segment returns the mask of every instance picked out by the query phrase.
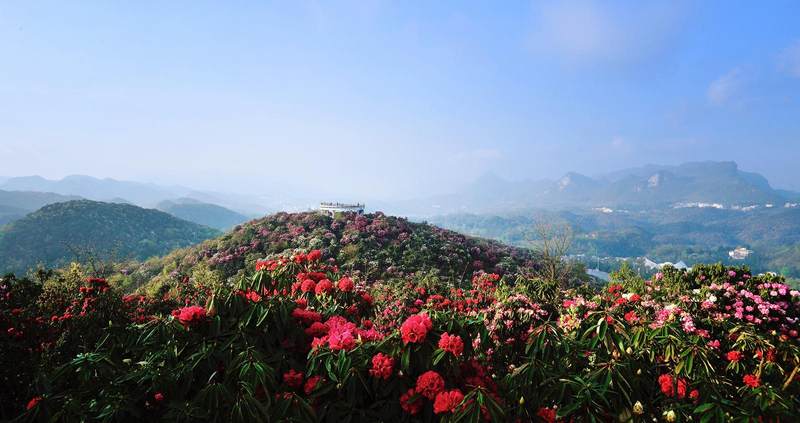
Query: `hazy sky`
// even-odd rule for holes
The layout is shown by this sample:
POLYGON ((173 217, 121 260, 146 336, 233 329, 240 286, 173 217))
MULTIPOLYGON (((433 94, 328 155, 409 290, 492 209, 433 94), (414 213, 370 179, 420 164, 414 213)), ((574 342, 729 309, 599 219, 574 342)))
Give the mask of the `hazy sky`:
POLYGON ((2 2, 0 10, 0 176, 38 174, 52 178, 76 173, 244 192, 266 193, 290 187, 308 191, 386 198, 445 192, 490 170, 511 179, 557 177, 570 169, 589 174, 649 163, 671 164, 691 160, 736 160, 743 169, 761 172, 779 187, 800 188, 800 1, 517 2, 307 1, 264 2, 132 1, 2 2))

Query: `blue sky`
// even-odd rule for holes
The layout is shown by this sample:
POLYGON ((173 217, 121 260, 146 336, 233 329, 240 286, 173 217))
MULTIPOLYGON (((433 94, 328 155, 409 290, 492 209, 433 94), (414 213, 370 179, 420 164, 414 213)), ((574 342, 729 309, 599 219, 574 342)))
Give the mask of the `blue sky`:
POLYGON ((489 170, 511 179, 557 177, 569 170, 592 174, 649 163, 671 164, 692 160, 736 160, 743 169, 764 173, 777 187, 800 188, 800 1, 613 2, 607 1, 499 2, 399 2, 361 1, 213 2, 4 2, 0 8, 0 176, 38 174, 53 178, 75 173, 242 192, 270 193, 284 190, 380 198, 403 197, 450 191, 489 170))

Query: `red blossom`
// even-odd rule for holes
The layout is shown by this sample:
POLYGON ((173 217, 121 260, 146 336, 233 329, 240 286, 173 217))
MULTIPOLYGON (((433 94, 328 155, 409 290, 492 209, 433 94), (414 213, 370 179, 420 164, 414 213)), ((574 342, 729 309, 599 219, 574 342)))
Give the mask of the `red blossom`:
POLYGON ((624 319, 630 324, 634 324, 640 320, 635 311, 629 311, 624 315, 624 319))
POLYGON ((303 281, 300 288, 303 293, 313 292, 315 290, 316 284, 313 280, 309 279, 305 279, 307 280, 303 281))
POLYGON ((556 422, 557 414, 557 410, 554 408, 545 407, 541 407, 537 412, 537 416, 544 420, 544 421, 548 423, 552 423, 556 422))
POLYGON ((324 279, 317 283, 317 284, 315 288, 315 293, 318 295, 325 293, 325 294, 329 294, 333 289, 333 285, 331 281, 327 279, 324 279))
POLYGON ((352 292, 354 288, 354 284, 352 280, 351 279, 347 277, 343 277, 338 281, 337 286, 340 291, 345 292, 352 292))
POLYGON ((292 312, 292 317, 301 321, 308 326, 314 322, 319 322, 321 319, 321 314, 317 312, 300 308, 295 308, 292 312))
POLYGON ((388 380, 392 375, 395 362, 393 358, 382 353, 378 353, 372 357, 372 367, 368 372, 374 377, 380 379, 388 380))
POLYGON ((454 411, 459 404, 463 401, 464 397, 460 390, 456 389, 448 391, 443 391, 436 395, 434 403, 434 413, 437 414, 449 413, 454 411))
POLYGON ((306 255, 306 259, 311 262, 312 261, 317 261, 321 259, 322 253, 320 250, 313 250, 306 255))
POLYGON ((154 400, 157 402, 162 402, 165 398, 162 392, 156 392, 154 395, 154 400))
POLYGON ((319 322, 313 322, 309 328, 305 329, 305 333, 309 336, 314 337, 323 337, 328 333, 329 329, 327 325, 323 323, 319 322))
POLYGON ((758 376, 751 374, 746 374, 743 378, 743 383, 747 386, 751 387, 752 388, 758 388, 760 385, 760 379, 758 376))
POLYGON ((25 409, 30 410, 34 408, 41 402, 43 398, 40 396, 36 396, 32 398, 31 398, 29 402, 27 404, 25 409))
POLYGON ((402 339, 404 344, 413 343, 421 343, 425 338, 428 332, 432 327, 432 323, 429 317, 425 314, 418 314, 409 317, 401 326, 400 330, 402 339))
POLYGON ((416 383, 415 392, 431 400, 435 398, 438 393, 444 390, 445 384, 444 379, 436 371, 430 370, 419 376, 416 383))
POLYGON ((733 362, 738 362, 742 357, 742 353, 739 351, 732 350, 734 351, 729 351, 726 355, 727 360, 733 362))
POLYGON ((658 384, 659 382, 661 392, 666 396, 671 397, 674 395, 673 377, 668 374, 662 374, 658 379, 658 384))
POLYGON ((195 326, 206 320, 206 311, 204 307, 198 306, 188 306, 179 309, 173 310, 172 315, 180 321, 180 323, 187 327, 191 326, 195 326))
POLYGON ((460 356, 463 352, 464 346, 462 339, 457 335, 451 335, 446 332, 441 335, 438 345, 439 348, 456 356, 460 356))
POLYGON ((298 389, 303 385, 304 375, 301 373, 293 369, 291 369, 283 374, 283 380, 286 385, 293 389, 298 389))
POLYGON ((321 377, 319 376, 310 376, 306 381, 304 385, 304 394, 309 395, 315 390, 321 379, 321 377))

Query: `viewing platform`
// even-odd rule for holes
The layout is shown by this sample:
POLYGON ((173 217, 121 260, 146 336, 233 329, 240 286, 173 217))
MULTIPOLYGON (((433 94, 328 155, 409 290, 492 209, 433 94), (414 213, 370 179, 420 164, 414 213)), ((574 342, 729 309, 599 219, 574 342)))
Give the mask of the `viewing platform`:
POLYGON ((332 202, 321 202, 319 207, 319 211, 333 216, 337 213, 348 212, 360 214, 363 214, 364 212, 365 205, 360 203, 350 204, 346 203, 332 202))

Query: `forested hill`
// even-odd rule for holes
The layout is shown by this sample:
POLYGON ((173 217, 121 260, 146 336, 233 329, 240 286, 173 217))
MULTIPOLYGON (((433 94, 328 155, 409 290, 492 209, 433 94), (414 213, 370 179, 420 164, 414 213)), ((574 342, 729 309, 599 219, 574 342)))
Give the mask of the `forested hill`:
POLYGON ((218 235, 216 230, 176 218, 164 212, 128 205, 79 200, 48 205, 8 225, 0 231, 0 272, 23 272, 39 264, 49 267, 64 265, 73 260, 84 260, 90 257, 105 260, 143 259, 164 254, 174 249, 194 244, 218 235))
POLYGON ((165 257, 148 261, 130 275, 136 286, 156 279, 160 282, 178 281, 200 269, 210 269, 225 279, 251 270, 258 259, 279 255, 290 256, 296 251, 321 250, 324 258, 331 259, 342 268, 370 279, 392 278, 417 272, 433 273, 452 279, 470 278, 474 271, 483 270, 500 273, 515 272, 523 267, 529 268, 535 265, 535 256, 531 251, 505 245, 498 242, 467 236, 424 223, 417 223, 380 213, 361 215, 349 213, 332 217, 314 212, 301 213, 278 213, 240 225, 224 235, 198 245, 176 251, 165 257))

